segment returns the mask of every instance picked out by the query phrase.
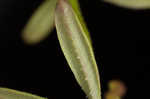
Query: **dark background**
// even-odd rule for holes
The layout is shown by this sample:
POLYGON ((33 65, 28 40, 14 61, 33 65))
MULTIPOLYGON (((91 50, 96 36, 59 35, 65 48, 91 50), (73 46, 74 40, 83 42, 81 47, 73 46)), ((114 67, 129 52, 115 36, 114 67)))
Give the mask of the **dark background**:
MULTIPOLYGON (((6 87, 29 92, 53 99, 85 99, 85 95, 78 85, 71 72, 64 57, 59 44, 56 33, 56 30, 52 31, 55 32, 45 40, 39 44, 34 46, 29 46, 24 44, 20 37, 21 31, 23 27, 32 13, 40 4, 43 0, 0 0, 0 66, 0 86, 6 87)), ((80 0, 81 7, 90 32, 92 38, 95 55, 101 76, 102 92, 106 91, 107 87, 107 82, 112 79, 121 79, 126 85, 128 89, 125 99, 143 99, 148 97, 148 87, 149 71, 148 67, 150 66, 150 53, 149 51, 150 39, 148 35, 149 31, 150 15, 150 10, 136 11, 121 8, 102 2, 99 0, 80 0)))

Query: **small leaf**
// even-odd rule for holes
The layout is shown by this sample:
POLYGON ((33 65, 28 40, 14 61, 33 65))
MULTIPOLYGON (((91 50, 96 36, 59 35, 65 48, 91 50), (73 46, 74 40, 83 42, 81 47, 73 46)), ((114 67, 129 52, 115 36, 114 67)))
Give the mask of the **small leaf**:
POLYGON ((126 93, 126 89, 127 90, 125 85, 122 81, 118 80, 111 80, 108 85, 108 90, 104 96, 105 98, 103 99, 122 99, 122 96, 123 98, 126 93))
POLYGON ((81 11, 80 7, 79 2, 78 0, 68 0, 68 1, 76 14, 76 15, 78 18, 83 28, 84 32, 91 43, 91 41, 90 34, 88 30, 83 17, 81 11))
POLYGON ((101 99, 101 94, 100 85, 99 74, 97 66, 92 48, 88 38, 84 32, 83 28, 77 16, 72 8, 67 1, 68 0, 59 0, 55 13, 55 21, 58 38, 63 52, 66 59, 77 81, 82 88, 83 90, 89 98, 90 99, 101 99))
POLYGON ((149 9, 150 7, 150 0, 103 0, 106 2, 114 4, 118 6, 123 7, 134 9, 140 10, 145 9, 149 9))
POLYGON ((38 96, 28 93, 14 90, 5 88, 0 88, 0 99, 47 99, 39 96, 38 96))
POLYGON ((29 44, 36 44, 45 39, 53 29, 54 27, 54 11, 56 7, 57 0, 45 0, 41 6, 40 4, 40 6, 35 12, 29 20, 29 21, 25 27, 23 31, 23 35, 22 36, 25 42, 29 44))

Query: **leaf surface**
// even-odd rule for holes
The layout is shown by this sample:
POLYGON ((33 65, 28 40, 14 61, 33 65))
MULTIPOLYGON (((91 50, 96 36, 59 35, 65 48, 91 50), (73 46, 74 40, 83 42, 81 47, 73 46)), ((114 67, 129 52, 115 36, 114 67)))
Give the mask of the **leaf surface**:
POLYGON ((50 34, 54 27, 54 13, 56 6, 57 0, 45 0, 34 13, 29 20, 29 21, 23 30, 23 34, 22 36, 24 41, 29 44, 36 44, 43 40, 50 34))
POLYGON ((58 38, 63 52, 66 59, 77 81, 82 88, 84 92, 85 92, 89 99, 101 99, 101 95, 100 82, 99 74, 96 62, 94 56, 93 50, 89 40, 85 33, 81 24, 78 18, 78 17, 72 8, 67 1, 68 0, 59 0, 55 13, 55 21, 58 38))
POLYGON ((5 88, 0 88, 0 99, 47 99, 39 96, 38 96, 28 93, 14 90, 5 88))
POLYGON ((77 16, 79 20, 81 25, 82 25, 84 32, 91 43, 91 41, 90 34, 87 28, 86 24, 82 15, 80 7, 79 2, 78 0, 68 0, 68 1, 76 14, 76 16, 77 16))
POLYGON ((150 7, 150 0, 103 0, 106 2, 111 3, 118 6, 132 9, 140 10, 145 9, 149 9, 150 7))

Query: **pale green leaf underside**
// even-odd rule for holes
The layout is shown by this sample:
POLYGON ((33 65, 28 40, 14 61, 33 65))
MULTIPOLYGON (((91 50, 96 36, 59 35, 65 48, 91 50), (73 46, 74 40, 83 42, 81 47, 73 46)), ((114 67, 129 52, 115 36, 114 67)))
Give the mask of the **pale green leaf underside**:
POLYGON ((138 10, 143 9, 149 9, 150 7, 150 0, 103 0, 106 2, 114 4, 118 6, 123 7, 134 9, 138 9, 136 10, 140 9, 138 10))
POLYGON ((56 6, 57 0, 45 0, 42 5, 40 5, 38 9, 37 9, 29 20, 29 21, 23 30, 23 34, 22 36, 25 42, 29 44, 36 44, 43 40, 50 34, 54 27, 54 13, 56 6))
POLYGON ((91 45, 89 41, 89 40, 84 32, 83 28, 78 18, 72 8, 67 1, 68 0, 60 0, 58 3, 55 14, 55 21, 57 33, 61 47, 63 51, 65 57, 77 81, 82 88, 83 90, 89 98, 90 99, 101 99, 101 95, 100 84, 99 75, 96 62, 94 56, 91 45))
POLYGON ((38 96, 28 93, 14 90, 5 88, 0 88, 0 99, 47 99, 39 96, 38 96))
POLYGON ((78 0, 68 0, 68 1, 72 7, 77 16, 79 20, 81 25, 82 25, 84 32, 91 43, 90 33, 88 31, 86 24, 82 15, 80 7, 79 2, 78 0))

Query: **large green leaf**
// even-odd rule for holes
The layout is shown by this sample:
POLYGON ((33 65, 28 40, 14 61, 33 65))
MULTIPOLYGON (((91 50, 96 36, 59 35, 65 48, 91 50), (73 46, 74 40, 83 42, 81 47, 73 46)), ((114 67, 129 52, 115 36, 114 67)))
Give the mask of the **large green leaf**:
POLYGON ((22 36, 25 42, 29 44, 34 44, 38 43, 43 40, 47 37, 54 27, 54 13, 56 6, 57 0, 45 0, 41 6, 40 4, 40 6, 35 12, 29 20, 29 21, 25 27, 23 31, 23 35, 22 36))
POLYGON ((149 9, 150 7, 150 0, 103 0, 106 2, 114 4, 118 6, 123 7, 134 9, 138 9, 136 10, 141 9, 149 9))
POLYGON ((24 92, 22 92, 10 89, 4 88, 0 88, 0 99, 47 99, 45 98, 31 94, 24 92))
POLYGON ((68 1, 72 7, 74 11, 75 12, 77 17, 78 17, 79 20, 81 25, 82 25, 84 32, 91 43, 90 33, 88 31, 86 24, 82 15, 80 7, 79 2, 78 0, 68 0, 68 1))
POLYGON ((65 57, 77 81, 82 88, 83 90, 89 98, 90 99, 101 99, 101 95, 100 82, 99 74, 96 62, 94 57, 94 53, 93 52, 92 47, 88 38, 84 32, 83 28, 77 16, 72 8, 67 1, 68 0, 59 0, 55 13, 55 22, 58 36, 61 47, 65 57))

